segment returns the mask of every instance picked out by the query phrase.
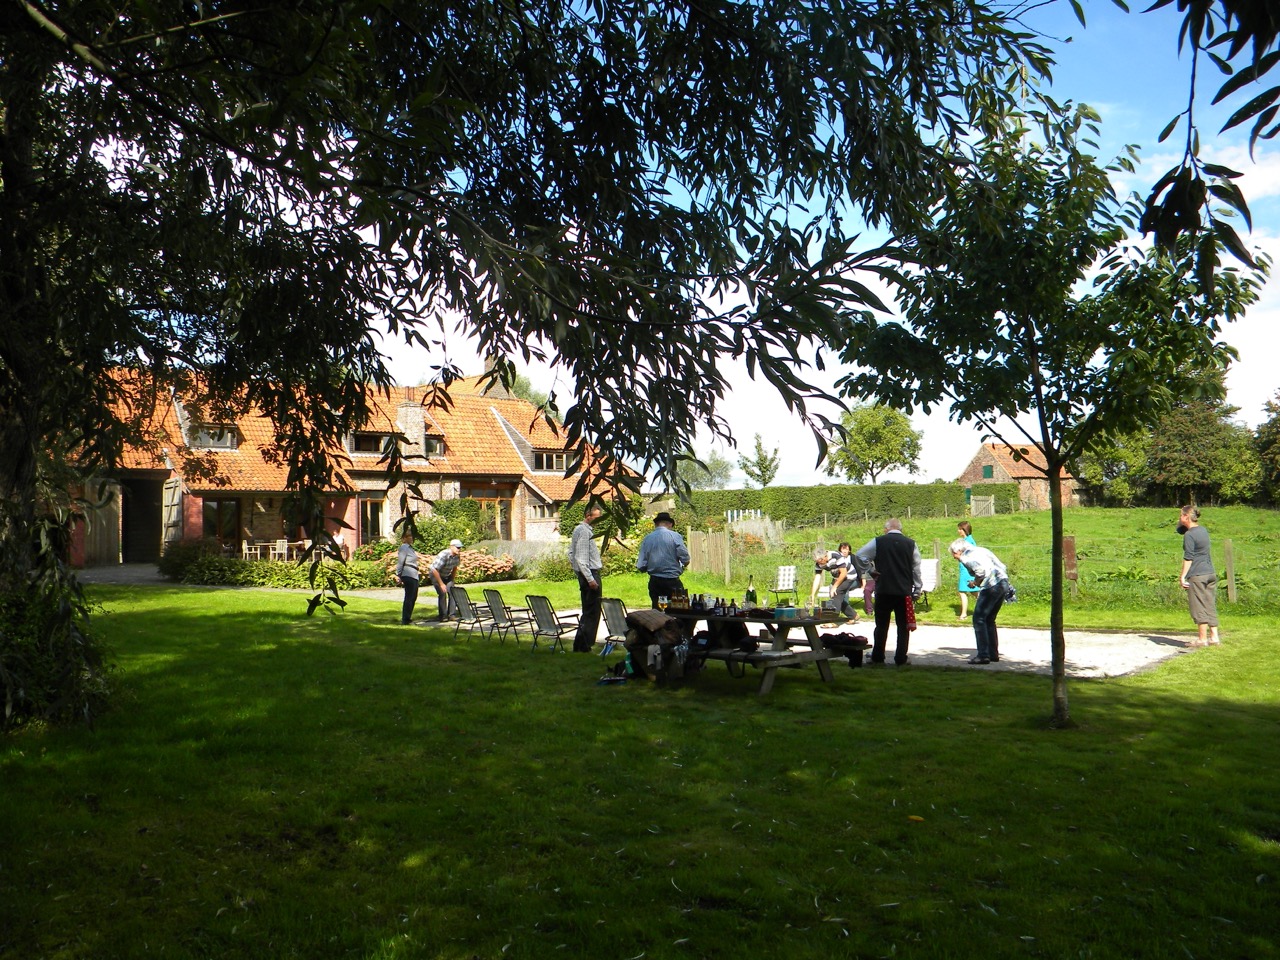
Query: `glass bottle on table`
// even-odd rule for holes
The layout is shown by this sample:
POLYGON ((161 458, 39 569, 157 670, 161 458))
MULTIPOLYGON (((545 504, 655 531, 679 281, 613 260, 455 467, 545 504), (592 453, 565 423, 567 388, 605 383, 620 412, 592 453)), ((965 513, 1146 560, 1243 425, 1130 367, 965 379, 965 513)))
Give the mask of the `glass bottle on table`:
POLYGON ((754 585, 754 576, 753 574, 749 576, 748 586, 744 595, 744 608, 751 609, 757 605, 758 601, 758 597, 754 585))

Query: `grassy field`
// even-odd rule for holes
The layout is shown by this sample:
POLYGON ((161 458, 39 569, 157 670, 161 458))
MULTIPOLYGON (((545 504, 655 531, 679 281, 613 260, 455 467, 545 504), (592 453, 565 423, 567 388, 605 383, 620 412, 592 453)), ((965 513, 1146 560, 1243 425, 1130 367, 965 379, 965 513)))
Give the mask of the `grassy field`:
MULTIPOLYGON (((297 594, 160 587, 95 587, 121 696, 96 729, 28 730, 0 742, 0 954, 21 958, 212 957, 496 958, 891 957, 1267 958, 1280 956, 1280 800, 1277 796, 1280 670, 1272 616, 1234 615, 1222 647, 1174 659, 1148 675, 1071 684, 1074 730, 1051 730, 1048 679, 936 669, 837 671, 835 684, 786 670, 769 698, 756 698, 755 683, 714 668, 678 687, 596 685, 602 660, 398 626, 398 603, 356 598, 342 616, 301 617, 297 594)), ((626 576, 613 584, 636 602, 643 580, 626 576)), ((1182 607, 1146 614, 1186 622, 1182 607)))
MULTIPOLYGON (((1178 519, 1177 509, 1072 509, 1065 513, 1065 533, 1076 538, 1079 572, 1078 595, 1067 593, 1066 616, 1068 626, 1093 628, 1186 629, 1185 597, 1177 582, 1182 559, 1181 538, 1174 529, 1178 519)), ((1224 584, 1220 604, 1223 615, 1264 615, 1280 618, 1280 511, 1241 507, 1205 508, 1202 520, 1211 534, 1215 564, 1220 576, 1226 575, 1229 543, 1238 601, 1229 605, 1224 584)), ((1020 603, 1001 612, 1001 622, 1021 626, 1041 625, 1048 622, 1050 578, 1050 515, 1045 511, 973 519, 975 540, 1004 559, 1019 590, 1020 603)), ((791 531, 784 551, 739 553, 734 559, 733 588, 739 595, 749 573, 754 573, 757 584, 772 582, 778 563, 796 563, 806 597, 814 544, 832 548, 845 539, 856 549, 883 530, 881 521, 855 525, 791 531)), ((944 600, 925 620, 947 621, 958 609, 956 564, 946 549, 956 535, 955 518, 903 518, 904 531, 918 542, 924 557, 942 557, 939 597, 944 600)), ((713 589, 725 590, 723 582, 707 579, 713 589)))

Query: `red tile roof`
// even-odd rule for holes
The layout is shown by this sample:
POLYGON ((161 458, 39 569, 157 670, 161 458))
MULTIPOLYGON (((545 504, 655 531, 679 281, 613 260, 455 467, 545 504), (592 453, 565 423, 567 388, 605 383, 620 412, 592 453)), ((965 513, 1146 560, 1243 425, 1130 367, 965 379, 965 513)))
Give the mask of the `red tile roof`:
MULTIPOLYGON (((406 460, 407 471, 434 474, 461 480, 500 477, 524 480, 547 498, 558 501, 569 499, 578 476, 563 477, 559 471, 533 471, 531 462, 534 451, 563 452, 565 441, 558 425, 547 422, 527 400, 477 393, 479 377, 455 382, 448 391, 449 402, 442 404, 429 387, 394 387, 370 396, 373 412, 361 429, 368 432, 404 433, 412 427, 401 422, 404 404, 420 404, 427 436, 444 439, 444 452, 431 455, 424 466, 421 457, 406 460)), ((235 422, 241 437, 236 450, 192 450, 184 439, 177 406, 166 392, 148 396, 140 381, 125 393, 140 410, 150 403, 146 444, 126 449, 121 468, 133 470, 176 468, 192 491, 277 492, 287 489, 287 466, 276 457, 276 430, 268 417, 255 408, 235 422)), ((376 457, 356 457, 337 449, 336 489, 356 490, 353 473, 382 473, 376 457)))

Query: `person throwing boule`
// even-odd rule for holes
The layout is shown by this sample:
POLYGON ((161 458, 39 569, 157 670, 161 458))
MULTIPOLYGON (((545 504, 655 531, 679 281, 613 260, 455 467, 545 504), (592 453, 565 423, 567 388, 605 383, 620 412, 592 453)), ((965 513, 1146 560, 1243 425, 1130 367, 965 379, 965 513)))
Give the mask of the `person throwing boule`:
POLYGON ((456 616, 456 609, 448 589, 453 585, 455 574, 459 564, 461 551, 463 547, 462 541, 455 539, 437 555, 428 569, 437 593, 438 603, 438 620, 444 622, 456 616))
POLYGON ((977 546, 962 537, 953 541, 949 548, 953 557, 960 562, 962 571, 968 571, 970 583, 981 588, 973 608, 972 621, 975 635, 976 653, 968 662, 977 665, 1000 661, 996 618, 1010 590, 1006 566, 989 549, 977 546))

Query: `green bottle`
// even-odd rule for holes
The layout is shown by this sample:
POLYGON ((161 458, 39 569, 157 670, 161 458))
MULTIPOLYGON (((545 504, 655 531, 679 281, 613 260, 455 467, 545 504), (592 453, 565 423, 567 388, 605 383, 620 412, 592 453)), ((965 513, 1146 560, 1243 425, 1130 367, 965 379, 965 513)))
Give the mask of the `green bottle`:
POLYGON ((757 594, 754 585, 754 575, 750 575, 748 585, 744 597, 744 604, 747 603, 754 605, 757 603, 757 594))

